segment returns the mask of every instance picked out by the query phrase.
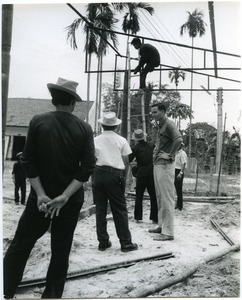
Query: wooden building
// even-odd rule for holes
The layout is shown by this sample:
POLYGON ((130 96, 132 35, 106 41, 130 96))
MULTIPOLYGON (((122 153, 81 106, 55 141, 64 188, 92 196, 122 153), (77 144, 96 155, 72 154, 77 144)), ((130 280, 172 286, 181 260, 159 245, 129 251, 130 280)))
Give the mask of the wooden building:
MULTIPOLYGON (((50 99, 43 99, 21 98, 8 98, 8 108, 6 125, 5 140, 5 159, 15 160, 18 152, 22 151, 24 146, 30 120, 31 120, 34 115, 39 114, 50 111, 55 111, 55 108, 52 104, 50 99)), ((83 120, 87 118, 88 103, 85 101, 81 102, 77 102, 73 114, 83 120)), ((89 113, 93 103, 93 101, 89 101, 89 113)))

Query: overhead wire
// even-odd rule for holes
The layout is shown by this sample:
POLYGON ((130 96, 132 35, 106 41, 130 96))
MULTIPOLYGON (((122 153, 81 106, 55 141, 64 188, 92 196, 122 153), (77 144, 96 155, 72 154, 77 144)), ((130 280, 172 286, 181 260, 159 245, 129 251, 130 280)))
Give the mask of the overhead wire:
MULTIPOLYGON (((155 13, 152 18, 153 24, 150 19, 150 18, 147 17, 143 11, 142 12, 143 16, 147 19, 152 28, 157 32, 157 28, 159 28, 160 32, 159 33, 159 39, 162 37, 163 39, 167 41, 174 40, 172 41, 176 42, 175 40, 170 33, 163 23, 157 17, 155 13), (168 34, 165 34, 162 28, 163 26, 170 37, 169 39, 167 35, 168 34), (165 38, 162 35, 161 32, 164 34, 165 38), (160 25, 156 24, 159 23, 160 25), (154 25, 155 23, 155 27, 154 25)), ((176 57, 177 55, 180 60, 178 63, 178 65, 182 65, 181 61, 185 62, 185 66, 187 63, 189 66, 190 62, 187 60, 187 56, 185 53, 184 49, 180 48, 174 48, 173 46, 169 45, 169 47, 174 54, 175 54, 174 58, 177 62, 177 58, 176 57)), ((203 79, 199 76, 198 78, 197 75, 195 80, 198 81, 202 82, 203 85, 205 85, 205 83, 203 79)), ((169 55, 171 58, 170 52, 169 55)))
MULTIPOLYGON (((159 35, 157 36, 156 37, 156 38, 165 40, 165 39, 162 35, 160 30, 159 32, 157 28, 161 29, 160 28, 156 23, 157 26, 154 26, 154 25, 151 21, 149 17, 143 12, 142 13, 142 14, 144 18, 149 24, 148 26, 150 27, 151 26, 153 30, 153 33, 155 32, 159 35)), ((173 56, 171 52, 168 51, 167 46, 166 44, 166 47, 163 43, 159 43, 160 46, 161 44, 162 48, 164 48, 167 53, 168 53, 169 57, 173 57, 176 61, 178 65, 180 65, 180 61, 176 59, 178 58, 177 57, 173 56)), ((176 56, 177 54, 171 46, 172 45, 168 45, 168 46, 172 51, 176 56)), ((151 35, 155 36, 154 35, 154 34, 151 35)))
MULTIPOLYGON (((154 15, 153 15, 162 26, 163 27, 164 27, 166 31, 173 41, 176 42, 174 38, 170 33, 169 31, 163 23, 156 15, 154 12, 154 15)), ((199 76, 200 77, 196 77, 196 79, 197 79, 204 85, 206 85, 205 81, 199 76)), ((182 55, 183 53, 187 60, 187 56, 185 56, 185 54, 184 49, 180 48, 182 49, 178 48, 177 50, 181 52, 182 55)))

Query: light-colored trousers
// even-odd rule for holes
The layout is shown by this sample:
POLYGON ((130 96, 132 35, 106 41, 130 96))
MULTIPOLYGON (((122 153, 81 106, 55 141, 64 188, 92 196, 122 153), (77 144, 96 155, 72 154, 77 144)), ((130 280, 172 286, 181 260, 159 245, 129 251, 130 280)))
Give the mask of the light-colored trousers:
POLYGON ((154 165, 154 180, 157 200, 158 212, 158 225, 161 229, 163 234, 171 236, 174 236, 174 220, 175 198, 174 176, 175 172, 175 163, 168 163, 170 164, 154 165))

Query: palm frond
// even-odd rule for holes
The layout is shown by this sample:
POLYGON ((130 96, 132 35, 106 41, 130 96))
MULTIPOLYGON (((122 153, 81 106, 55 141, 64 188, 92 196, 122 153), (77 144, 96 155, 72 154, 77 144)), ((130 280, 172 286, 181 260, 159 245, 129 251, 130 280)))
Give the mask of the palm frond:
POLYGON ((140 2, 138 3, 137 4, 137 8, 143 9, 149 13, 151 15, 153 15, 154 11, 154 8, 148 3, 144 2, 140 2))
POLYGON ((80 23, 82 23, 83 22, 81 18, 77 18, 79 19, 74 20, 72 24, 66 27, 65 29, 67 32, 67 41, 71 41, 70 42, 71 47, 75 50, 75 49, 79 49, 78 48, 76 40, 76 32, 79 27, 80 23))

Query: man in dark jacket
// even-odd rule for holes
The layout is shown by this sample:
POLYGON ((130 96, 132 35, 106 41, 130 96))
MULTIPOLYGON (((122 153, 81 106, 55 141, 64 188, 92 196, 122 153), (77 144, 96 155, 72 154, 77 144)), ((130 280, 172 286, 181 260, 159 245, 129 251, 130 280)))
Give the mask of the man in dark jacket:
POLYGON ((150 218, 154 223, 158 223, 158 212, 156 196, 154 183, 153 170, 153 150, 154 146, 151 144, 146 142, 145 139, 146 134, 140 129, 134 130, 133 139, 138 143, 132 148, 132 152, 129 156, 130 163, 135 157, 137 162, 136 183, 136 195, 134 215, 135 220, 138 221, 142 220, 143 210, 142 204, 144 192, 146 188, 150 197, 151 210, 150 211, 150 218))
POLYGON ((26 170, 26 174, 30 181, 31 189, 26 207, 20 219, 14 238, 7 251, 4 260, 4 296, 8 299, 13 297, 20 282, 30 253, 36 242, 48 229, 51 223, 51 259, 47 274, 46 283, 42 298, 62 298, 68 267, 69 256, 74 232, 84 200, 83 184, 93 172, 95 167, 94 141, 91 126, 72 114, 77 101, 82 99, 76 94, 77 83, 59 77, 57 83, 47 85, 52 97, 52 103, 56 107, 56 111, 40 114, 33 117, 30 123, 25 147, 21 158, 26 170))
POLYGON ((146 87, 146 77, 148 73, 153 71, 154 69, 160 65, 160 56, 158 51, 153 45, 147 44, 141 44, 141 42, 139 38, 134 38, 131 42, 135 49, 139 49, 139 52, 140 58, 138 66, 134 69, 134 74, 136 74, 140 71, 140 89, 145 89, 146 87))
POLYGON ((25 170, 22 163, 20 159, 22 152, 19 152, 16 156, 18 160, 18 161, 14 163, 12 173, 12 177, 15 187, 15 192, 14 190, 15 198, 15 204, 19 205, 19 188, 21 192, 21 204, 24 205, 25 205, 26 193, 26 175, 25 170))

